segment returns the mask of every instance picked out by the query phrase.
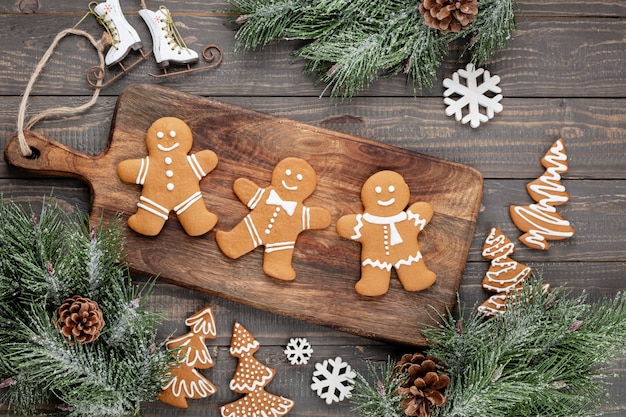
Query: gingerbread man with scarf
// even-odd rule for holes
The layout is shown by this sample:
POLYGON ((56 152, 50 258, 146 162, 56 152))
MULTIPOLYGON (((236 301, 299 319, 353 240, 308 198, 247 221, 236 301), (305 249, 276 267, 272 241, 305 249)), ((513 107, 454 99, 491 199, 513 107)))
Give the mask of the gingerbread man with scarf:
POLYGON ((284 159, 277 164, 273 171, 270 186, 262 188, 246 178, 239 178, 234 182, 233 189, 238 198, 251 209, 250 213, 229 232, 221 231, 216 232, 216 241, 221 251, 230 258, 236 259, 260 246, 264 246, 263 271, 269 276, 284 280, 293 280, 297 275, 291 264, 297 236, 303 231, 309 229, 323 229, 331 224, 331 216, 329 211, 322 208, 304 206, 303 201, 313 193, 317 184, 317 177, 315 171, 305 160, 291 157, 284 159))
POLYGON ((410 199, 410 189, 401 175, 393 171, 380 171, 368 178, 362 187, 361 198, 365 213, 342 216, 337 223, 337 232, 343 237, 361 243, 361 277, 355 286, 356 293, 367 296, 378 296, 387 293, 390 284, 391 270, 395 269, 403 288, 408 291, 421 291, 433 285, 436 280, 436 274, 427 268, 418 243, 418 235, 430 221, 433 215, 432 205, 425 202, 416 202, 405 211, 410 199))

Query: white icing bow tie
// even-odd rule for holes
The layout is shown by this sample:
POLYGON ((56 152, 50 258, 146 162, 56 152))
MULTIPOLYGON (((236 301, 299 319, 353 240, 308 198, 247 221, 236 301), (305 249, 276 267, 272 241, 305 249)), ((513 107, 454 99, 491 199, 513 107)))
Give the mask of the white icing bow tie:
POLYGON ((266 201, 266 204, 280 206, 286 211, 289 216, 292 216, 294 213, 298 203, 294 201, 286 201, 281 198, 274 190, 270 190, 269 196, 266 201))

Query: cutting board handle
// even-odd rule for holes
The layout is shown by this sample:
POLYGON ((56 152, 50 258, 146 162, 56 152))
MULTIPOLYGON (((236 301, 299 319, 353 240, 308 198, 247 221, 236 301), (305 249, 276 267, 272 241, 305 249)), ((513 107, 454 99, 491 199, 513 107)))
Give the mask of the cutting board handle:
POLYGON ((33 151, 33 155, 29 156, 24 156, 20 151, 17 134, 10 138, 5 148, 4 155, 6 161, 11 165, 29 172, 78 178, 86 182, 89 182, 86 174, 90 168, 92 171, 98 157, 82 153, 64 145, 50 138, 35 132, 26 130, 24 134, 27 142, 33 151))

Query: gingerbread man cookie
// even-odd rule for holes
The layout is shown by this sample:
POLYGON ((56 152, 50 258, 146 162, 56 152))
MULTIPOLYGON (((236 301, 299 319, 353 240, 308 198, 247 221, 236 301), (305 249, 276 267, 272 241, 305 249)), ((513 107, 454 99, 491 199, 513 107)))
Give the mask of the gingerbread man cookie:
POLYGON ((192 236, 199 236, 211 230, 217 222, 217 216, 206 209, 202 197, 199 181, 217 166, 218 158, 213 151, 203 150, 194 154, 188 154, 192 147, 193 139, 191 130, 185 122, 175 117, 164 117, 157 120, 151 125, 146 134, 146 145, 149 156, 139 159, 131 159, 120 162, 117 168, 118 176, 123 182, 143 185, 137 212, 129 218, 128 224, 131 229, 143 235, 154 236, 158 234, 168 219, 170 211, 174 211, 186 233, 192 236))
POLYGON ((361 278, 354 288, 360 295, 375 296, 384 294, 388 291, 392 268, 394 268, 404 289, 408 291, 418 291, 428 288, 436 281, 436 274, 428 269, 421 253, 417 237, 434 215, 432 206, 425 202, 416 202, 403 212, 410 200, 410 190, 402 176, 395 171, 379 171, 367 179, 362 187, 361 198, 364 209, 364 214, 342 216, 337 223, 337 231, 341 236, 361 243, 361 278))
POLYGON ((229 232, 221 231, 216 232, 216 240, 219 247, 226 256, 236 259, 260 246, 264 246, 263 271, 269 276, 284 280, 294 280, 296 275, 291 263, 297 237, 302 231, 309 229, 321 229, 330 225, 331 221, 330 211, 322 208, 305 206, 303 201, 313 193, 317 184, 317 177, 313 168, 303 159, 291 157, 282 160, 274 168, 269 186, 263 189, 248 179, 240 178, 234 182, 233 189, 237 197, 252 210, 244 219, 229 232))

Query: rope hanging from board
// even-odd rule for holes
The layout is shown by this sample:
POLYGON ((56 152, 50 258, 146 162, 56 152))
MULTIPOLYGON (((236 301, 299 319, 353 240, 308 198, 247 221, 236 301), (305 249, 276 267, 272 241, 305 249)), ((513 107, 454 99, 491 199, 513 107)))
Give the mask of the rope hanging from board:
POLYGON ((105 66, 104 50, 109 40, 106 34, 98 41, 87 32, 73 28, 69 28, 58 33, 49 47, 39 62, 30 78, 21 100, 18 112, 17 125, 17 135, 21 154, 26 157, 32 156, 33 152, 27 142, 23 131, 30 129, 38 122, 43 119, 54 116, 70 116, 78 114, 88 109, 94 105, 100 93, 103 80, 99 80, 89 101, 77 107, 59 107, 46 110, 34 116, 25 124, 26 109, 29 97, 35 82, 48 62, 59 42, 67 35, 74 35, 86 37, 97 51, 99 60, 100 67, 104 70, 105 66))

